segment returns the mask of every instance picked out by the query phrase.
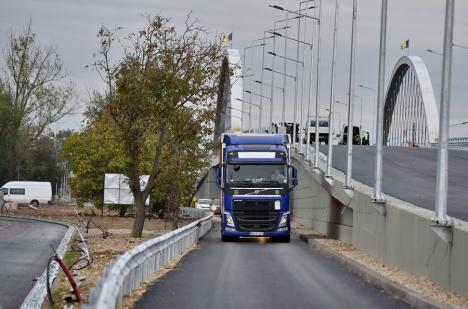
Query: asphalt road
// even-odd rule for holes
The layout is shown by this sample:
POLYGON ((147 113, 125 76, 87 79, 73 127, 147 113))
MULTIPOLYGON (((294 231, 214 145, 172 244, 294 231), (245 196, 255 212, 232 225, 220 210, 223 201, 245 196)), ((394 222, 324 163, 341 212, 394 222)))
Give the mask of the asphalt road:
MULTIPOLYGON (((382 188, 384 193, 427 209, 434 210, 435 206, 436 170, 437 166, 437 149, 429 148, 423 149, 403 147, 384 147, 383 154, 383 176, 382 188)), ((468 151, 449 150, 449 166, 448 211, 449 216, 468 221, 468 151)), ((375 146, 355 146, 353 148, 353 167, 352 178, 369 186, 374 187, 375 159, 375 146)), ((340 171, 346 171, 347 145, 339 145, 333 147, 333 166, 340 171)), ((327 146, 320 146, 321 152, 328 154, 327 146)))
POLYGON ((270 308, 407 308, 407 305, 389 297, 381 291, 348 272, 340 265, 321 256, 303 242, 293 236, 291 243, 273 243, 243 240, 233 243, 222 243, 220 236, 219 223, 215 228, 200 241, 199 248, 186 255, 175 269, 165 275, 149 288, 140 301, 136 304, 136 308, 270 308))
POLYGON ((49 257, 52 253, 49 243, 57 247, 66 232, 67 228, 56 224, 37 222, 26 220, 0 217, 0 308, 7 309, 19 308, 25 298, 35 283, 33 280, 41 275, 45 268, 49 257))

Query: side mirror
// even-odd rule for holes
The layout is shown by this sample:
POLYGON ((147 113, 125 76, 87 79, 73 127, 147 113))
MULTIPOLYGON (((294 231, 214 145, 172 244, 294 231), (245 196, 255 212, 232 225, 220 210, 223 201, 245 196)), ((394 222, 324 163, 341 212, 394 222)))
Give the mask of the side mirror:
POLYGON ((221 169, 222 168, 218 167, 216 169, 216 184, 219 188, 221 185, 221 169))
POLYGON ((218 166, 216 172, 216 183, 218 187, 222 189, 224 188, 223 175, 223 168, 225 167, 224 163, 223 165, 218 166))
POLYGON ((296 168, 294 167, 292 167, 292 184, 295 188, 298 184, 298 180, 297 178, 298 176, 298 172, 296 168))
POLYGON ((297 174, 297 169, 294 167, 290 165, 291 166, 288 166, 290 178, 290 189, 292 189, 298 185, 297 174))

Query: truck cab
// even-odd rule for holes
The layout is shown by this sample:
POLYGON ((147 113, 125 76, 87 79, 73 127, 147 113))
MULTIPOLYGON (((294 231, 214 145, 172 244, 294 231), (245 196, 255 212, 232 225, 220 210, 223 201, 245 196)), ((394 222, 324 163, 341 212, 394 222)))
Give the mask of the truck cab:
POLYGON ((221 235, 223 241, 235 240, 241 237, 267 237, 286 242, 290 241, 290 213, 289 194, 297 184, 297 170, 290 165, 290 136, 285 134, 223 134, 219 156, 221 160, 217 174, 217 183, 221 190, 221 235))

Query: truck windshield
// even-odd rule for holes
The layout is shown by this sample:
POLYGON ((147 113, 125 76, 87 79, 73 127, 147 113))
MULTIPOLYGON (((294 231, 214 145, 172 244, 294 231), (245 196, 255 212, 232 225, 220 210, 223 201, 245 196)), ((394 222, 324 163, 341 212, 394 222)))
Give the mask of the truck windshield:
POLYGON ((270 164, 266 165, 252 164, 227 164, 227 170, 226 179, 227 183, 236 184, 259 185, 274 185, 278 186, 283 185, 287 183, 287 169, 286 165, 282 164, 270 164))

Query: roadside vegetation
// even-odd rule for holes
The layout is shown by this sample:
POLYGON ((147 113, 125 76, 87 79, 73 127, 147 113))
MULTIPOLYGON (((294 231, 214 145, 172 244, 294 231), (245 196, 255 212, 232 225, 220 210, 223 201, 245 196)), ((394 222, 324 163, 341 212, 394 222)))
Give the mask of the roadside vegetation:
POLYGON ((145 15, 145 24, 140 31, 122 35, 119 27, 111 29, 103 26, 98 32, 99 47, 92 65, 107 86, 105 93, 95 93, 88 106, 85 129, 81 132, 72 134, 65 142, 63 152, 74 173, 74 178, 70 181, 73 193, 79 203, 91 201, 95 206, 102 207, 103 176, 106 171, 124 174, 129 177, 129 183, 135 202, 134 208, 135 218, 131 232, 131 237, 141 237, 145 218, 145 201, 151 194, 152 206, 172 219, 174 227, 177 227, 178 209, 181 204, 189 203, 197 181, 209 166, 211 143, 207 137, 212 133, 215 110, 215 98, 222 53, 221 37, 212 35, 189 15, 183 27, 172 25, 168 19, 159 15, 145 15), (149 175, 148 183, 142 187, 139 180, 141 175, 149 175), (118 54, 123 56, 114 58, 118 54))
POLYGON ((164 16, 146 14, 140 31, 124 34, 121 27, 110 28, 103 26, 97 31, 98 47, 89 66, 99 75, 106 87, 102 93, 95 91, 90 96, 84 116, 84 129, 80 132, 65 131, 51 133, 51 125, 74 112, 76 97, 73 86, 69 80, 56 46, 41 44, 34 33, 31 20, 20 33, 11 30, 8 43, 4 50, 0 79, 0 146, 3 158, 0 162, 0 180, 2 184, 13 180, 50 181, 54 190, 71 170, 74 176, 69 181, 73 197, 80 206, 88 202, 99 208, 103 207, 103 181, 105 173, 120 173, 127 176, 135 202, 134 206, 114 206, 121 216, 125 216, 130 207, 135 219, 131 231, 131 237, 141 237, 145 218, 145 202, 150 195, 152 212, 171 220, 175 229, 178 225, 178 210, 180 205, 191 203, 197 180, 206 172, 210 162, 209 153, 213 146, 208 137, 212 134, 220 64, 222 59, 222 40, 220 35, 212 34, 195 19, 189 15, 183 25, 174 25, 164 16), (149 175, 148 183, 140 187, 141 175, 149 175))
POLYGON ((60 182, 63 174, 64 165, 60 158, 60 148, 63 141, 71 132, 63 131, 54 135, 50 130, 50 125, 61 119, 73 111, 74 87, 68 79, 56 46, 52 44, 44 45, 40 43, 32 29, 32 21, 30 21, 23 30, 18 33, 13 30, 10 31, 8 42, 3 51, 0 73, 0 149, 2 156, 0 163, 0 184, 13 180, 28 180, 49 181, 54 184, 60 182))

